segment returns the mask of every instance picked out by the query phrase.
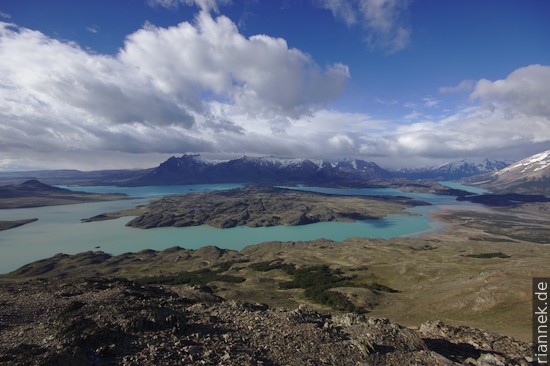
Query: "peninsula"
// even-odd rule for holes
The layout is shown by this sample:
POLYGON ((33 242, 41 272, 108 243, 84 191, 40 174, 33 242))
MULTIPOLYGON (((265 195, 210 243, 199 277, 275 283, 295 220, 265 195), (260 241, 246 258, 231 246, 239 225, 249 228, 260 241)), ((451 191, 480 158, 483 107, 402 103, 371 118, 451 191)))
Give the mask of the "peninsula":
POLYGON ((404 209, 420 205, 429 205, 429 203, 418 201, 405 197, 381 196, 343 196, 269 187, 252 186, 223 191, 194 193, 190 194, 169 196, 153 201, 149 204, 132 209, 101 214, 84 220, 86 222, 113 219, 125 216, 137 216, 126 225, 139 228, 199 226, 205 224, 219 228, 229 228, 238 226, 261 227, 285 225, 292 226, 331 221, 350 222, 357 220, 380 219, 391 214, 407 214, 404 209))
POLYGON ((123 194, 97 194, 85 192, 74 191, 45 184, 37 180, 29 180, 19 184, 0 186, 0 209, 25 208, 47 206, 69 204, 103 201, 126 199, 127 195, 123 194))

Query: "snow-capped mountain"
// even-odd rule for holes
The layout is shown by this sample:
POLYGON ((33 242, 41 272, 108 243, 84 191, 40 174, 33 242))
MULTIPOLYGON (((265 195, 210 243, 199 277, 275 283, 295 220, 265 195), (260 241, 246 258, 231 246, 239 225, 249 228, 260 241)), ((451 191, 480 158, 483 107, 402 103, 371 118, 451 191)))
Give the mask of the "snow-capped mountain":
POLYGON ((211 162, 203 160, 199 155, 184 155, 180 157, 172 157, 145 175, 128 183, 130 185, 163 185, 209 183, 285 183, 294 182, 298 183, 355 182, 390 178, 391 174, 374 163, 356 159, 331 161, 302 159, 280 159, 272 157, 245 157, 223 162, 211 162))
POLYGON ((537 178, 541 178, 545 176, 550 176, 550 149, 541 153, 532 156, 515 163, 495 173, 495 175, 500 177, 505 176, 517 176, 537 178))
POLYGON ((470 161, 464 160, 444 163, 438 166, 424 168, 408 169, 399 170, 394 172, 395 176, 413 179, 455 180, 482 174, 495 172, 508 166, 508 162, 486 159, 482 161, 470 161))
POLYGON ((479 182, 493 191, 502 192, 507 192, 550 195, 550 149, 524 159, 492 174, 487 181, 479 182))

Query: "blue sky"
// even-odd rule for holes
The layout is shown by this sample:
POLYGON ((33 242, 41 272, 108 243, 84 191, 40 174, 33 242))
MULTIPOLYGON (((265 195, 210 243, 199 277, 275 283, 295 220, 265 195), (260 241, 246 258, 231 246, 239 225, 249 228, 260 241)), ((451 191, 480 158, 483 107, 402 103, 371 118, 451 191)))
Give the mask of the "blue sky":
POLYGON ((282 1, 150 0, 103 1, 81 0, 3 0, 0 4, 0 138, 0 169, 68 168, 93 169, 153 166, 172 154, 195 152, 214 158, 254 155, 321 158, 359 157, 389 167, 428 165, 450 160, 492 158, 519 159, 550 147, 550 2, 545 0, 310 0, 282 1))

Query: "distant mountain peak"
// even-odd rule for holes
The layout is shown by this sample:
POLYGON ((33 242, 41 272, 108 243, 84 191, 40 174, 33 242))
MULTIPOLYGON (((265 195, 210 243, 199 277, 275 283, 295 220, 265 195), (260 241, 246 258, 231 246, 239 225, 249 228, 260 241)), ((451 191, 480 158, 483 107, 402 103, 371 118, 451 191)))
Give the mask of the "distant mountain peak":
POLYGON ((452 161, 430 167, 398 170, 395 175, 408 178, 417 179, 453 180, 465 178, 477 175, 495 172, 508 166, 507 162, 503 161, 484 159, 474 159, 470 160, 462 159, 463 160, 452 161))

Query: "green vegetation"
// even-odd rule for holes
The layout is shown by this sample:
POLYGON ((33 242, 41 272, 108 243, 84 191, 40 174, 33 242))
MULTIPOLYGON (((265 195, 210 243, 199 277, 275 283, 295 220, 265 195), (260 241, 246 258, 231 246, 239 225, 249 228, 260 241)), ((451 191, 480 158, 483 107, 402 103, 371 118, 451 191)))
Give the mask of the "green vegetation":
POLYGON ((464 257, 478 258, 482 259, 499 258, 508 258, 512 257, 501 252, 493 252, 491 253, 486 253, 472 254, 464 255, 464 257))
POLYGON ((354 277, 345 277, 341 271, 332 269, 326 265, 314 266, 297 269, 291 264, 274 261, 272 262, 260 262, 252 264, 248 267, 254 270, 264 272, 279 269, 293 277, 291 281, 283 282, 278 285, 282 289, 290 289, 299 288, 304 289, 304 296, 308 299, 319 304, 328 306, 338 310, 362 313, 365 309, 354 305, 344 294, 330 290, 334 288, 341 287, 368 288, 376 292, 387 292, 394 293, 398 291, 388 287, 377 283, 369 284, 358 283, 353 281, 354 277))
POLYGON ((228 262, 225 262, 218 265, 216 270, 208 269, 204 269, 193 271, 183 271, 173 275, 164 275, 137 279, 137 282, 144 284, 155 284, 178 285, 183 284, 204 286, 211 282, 217 281, 231 283, 241 283, 245 281, 245 278, 236 276, 220 274, 228 269, 236 262, 232 261, 228 262))
POLYGON ((261 262, 253 263, 249 265, 249 268, 260 272, 266 272, 277 269, 280 269, 289 274, 295 271, 295 266, 292 264, 284 263, 276 261, 267 261, 265 262, 261 262))
POLYGON ((213 267, 214 268, 216 273, 220 273, 228 271, 234 264, 241 263, 245 263, 249 261, 247 260, 230 260, 232 261, 227 261, 220 263, 213 267))
POLYGON ((331 269, 325 265, 296 269, 293 266, 284 271, 293 277, 292 281, 280 283, 280 288, 285 289, 301 288, 304 289, 304 296, 311 301, 340 310, 351 312, 364 312, 364 309, 356 307, 345 295, 334 291, 330 291, 331 288, 338 287, 358 287, 358 285, 348 282, 349 278, 342 277, 340 272, 331 269))

